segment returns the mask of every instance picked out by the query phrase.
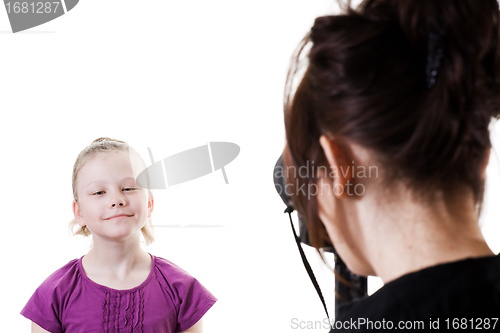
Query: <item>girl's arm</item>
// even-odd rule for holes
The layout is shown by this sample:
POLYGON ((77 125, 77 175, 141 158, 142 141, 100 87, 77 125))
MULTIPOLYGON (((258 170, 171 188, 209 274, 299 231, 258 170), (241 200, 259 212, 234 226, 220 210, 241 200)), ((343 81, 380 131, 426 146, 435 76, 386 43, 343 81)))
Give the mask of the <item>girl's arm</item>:
MULTIPOLYGON (((179 333, 203 333, 202 318, 201 318, 197 323, 188 329, 179 333)), ((40 331, 38 332, 42 332, 44 331, 40 331)))
POLYGON ((34 333, 51 333, 47 331, 42 328, 33 322, 32 323, 31 328, 31 332, 34 333))

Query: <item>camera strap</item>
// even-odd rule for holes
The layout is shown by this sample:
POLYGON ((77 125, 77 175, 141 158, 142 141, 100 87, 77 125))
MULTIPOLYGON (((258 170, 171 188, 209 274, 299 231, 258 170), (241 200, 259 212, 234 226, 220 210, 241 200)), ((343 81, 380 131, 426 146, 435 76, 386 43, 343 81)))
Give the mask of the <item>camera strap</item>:
POLYGON ((322 303, 331 327, 331 322, 323 295, 310 265, 306 257, 302 247, 300 243, 301 243, 300 239, 296 232, 291 216, 291 212, 293 212, 293 207, 287 207, 284 212, 289 214, 290 222, 296 243, 298 247, 301 258, 307 272, 315 288, 322 303))

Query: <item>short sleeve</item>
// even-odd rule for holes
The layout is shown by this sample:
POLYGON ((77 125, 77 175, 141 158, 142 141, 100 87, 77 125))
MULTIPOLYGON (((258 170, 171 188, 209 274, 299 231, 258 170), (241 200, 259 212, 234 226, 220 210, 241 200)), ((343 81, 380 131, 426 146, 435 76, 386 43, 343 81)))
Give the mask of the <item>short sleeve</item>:
POLYGON ((183 284, 175 286, 179 293, 180 303, 177 322, 176 332, 181 332, 186 330, 195 325, 214 304, 217 300, 204 286, 193 277, 189 276, 183 284))
POLYGON ((63 309, 68 302, 69 292, 75 285, 77 268, 76 270, 77 259, 74 259, 64 266, 54 272, 46 279, 42 283, 36 290, 22 310, 20 314, 32 321, 42 328, 52 333, 64 333, 63 325, 61 320, 63 309))
POLYGON ((167 292, 170 294, 177 313, 177 324, 175 328, 175 332, 181 332, 186 330, 195 325, 216 302, 217 298, 195 278, 175 264, 163 258, 156 257, 156 264, 167 292))
POLYGON ((59 306, 60 303, 57 298, 57 295, 51 285, 50 277, 44 281, 34 293, 22 310, 20 314, 32 321, 42 328, 52 333, 62 333, 63 331, 60 319, 59 306))

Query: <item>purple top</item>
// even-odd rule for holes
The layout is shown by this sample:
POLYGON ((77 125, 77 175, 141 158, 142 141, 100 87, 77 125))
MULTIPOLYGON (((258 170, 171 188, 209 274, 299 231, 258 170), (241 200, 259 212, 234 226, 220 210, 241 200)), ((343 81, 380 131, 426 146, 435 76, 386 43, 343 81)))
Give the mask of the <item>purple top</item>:
POLYGON ((37 289, 21 312, 21 314, 49 332, 55 333, 70 332, 74 333, 93 332, 113 333, 118 332, 139 332, 172 333, 186 330, 198 322, 217 300, 212 294, 193 277, 176 265, 167 260, 150 254, 152 261, 151 271, 145 281, 135 288, 124 290, 117 290, 95 283, 86 276, 81 263, 83 256, 79 259, 74 259, 50 275, 37 289))

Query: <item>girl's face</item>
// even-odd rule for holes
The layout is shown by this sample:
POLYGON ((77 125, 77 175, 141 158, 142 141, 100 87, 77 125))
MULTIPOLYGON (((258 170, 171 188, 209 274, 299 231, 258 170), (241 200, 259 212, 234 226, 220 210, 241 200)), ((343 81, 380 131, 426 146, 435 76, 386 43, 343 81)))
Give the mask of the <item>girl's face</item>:
POLYGON ((138 187, 135 181, 132 165, 134 163, 134 170, 142 170, 137 157, 130 158, 129 152, 96 152, 84 165, 79 171, 76 182, 78 201, 73 203, 73 209, 77 223, 82 226, 86 225, 93 235, 95 242, 97 238, 105 240, 125 240, 139 238, 141 229, 145 224, 153 209, 153 198, 148 190, 138 187))

